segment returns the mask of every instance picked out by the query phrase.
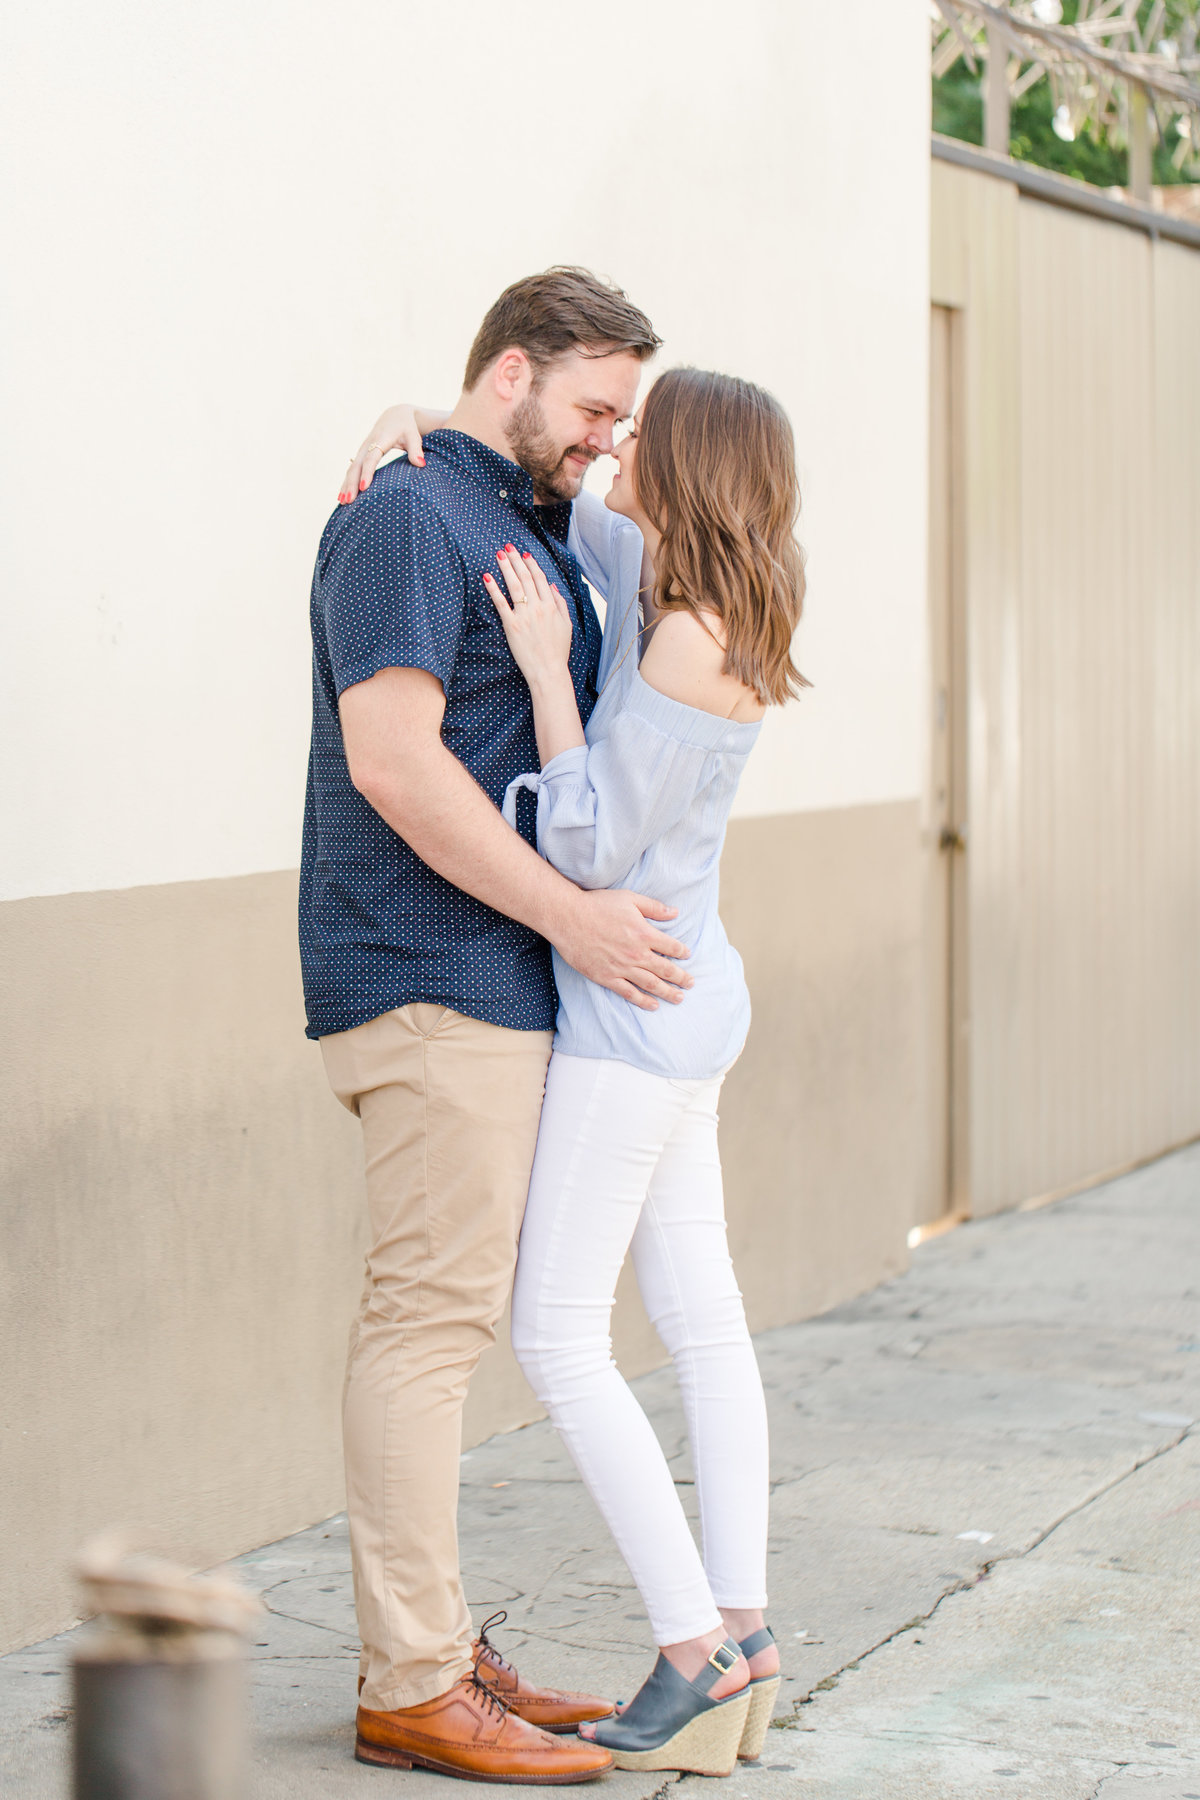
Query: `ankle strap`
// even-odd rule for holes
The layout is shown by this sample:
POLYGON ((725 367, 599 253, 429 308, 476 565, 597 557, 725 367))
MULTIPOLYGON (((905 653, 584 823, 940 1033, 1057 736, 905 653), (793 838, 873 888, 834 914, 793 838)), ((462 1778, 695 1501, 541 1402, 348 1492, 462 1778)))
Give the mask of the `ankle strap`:
POLYGON ((739 1647, 742 1655, 748 1659, 762 1650, 775 1641, 773 1632, 770 1627, 764 1626, 741 1642, 739 1647))
POLYGON ((710 1655, 704 1667, 690 1684, 699 1694, 707 1695, 716 1684, 735 1667, 741 1653, 735 1641, 727 1637, 710 1655))

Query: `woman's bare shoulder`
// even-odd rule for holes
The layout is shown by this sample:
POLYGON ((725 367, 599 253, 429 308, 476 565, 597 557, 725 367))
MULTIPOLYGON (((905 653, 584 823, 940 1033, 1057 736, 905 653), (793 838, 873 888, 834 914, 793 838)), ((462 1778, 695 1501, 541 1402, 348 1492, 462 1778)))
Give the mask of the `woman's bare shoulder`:
POLYGON ((671 698, 716 716, 743 721, 759 719, 766 710, 754 694, 735 677, 724 672, 725 649, 719 616, 711 614, 702 619, 687 609, 673 607, 657 621, 641 659, 640 674, 649 686, 671 698))

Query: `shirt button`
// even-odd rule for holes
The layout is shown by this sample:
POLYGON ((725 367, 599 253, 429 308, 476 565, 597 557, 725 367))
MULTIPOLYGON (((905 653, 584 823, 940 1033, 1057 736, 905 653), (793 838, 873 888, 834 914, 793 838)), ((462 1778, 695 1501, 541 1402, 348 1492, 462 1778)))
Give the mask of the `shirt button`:
POLYGON ((508 491, 502 488, 499 491, 499 498, 506 500, 508 497, 508 491))

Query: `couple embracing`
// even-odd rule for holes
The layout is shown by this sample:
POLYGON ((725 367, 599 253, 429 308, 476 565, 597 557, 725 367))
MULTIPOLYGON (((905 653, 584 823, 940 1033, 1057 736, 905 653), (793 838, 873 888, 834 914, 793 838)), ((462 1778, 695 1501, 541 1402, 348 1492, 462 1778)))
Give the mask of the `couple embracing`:
POLYGON ((803 593, 793 435, 779 404, 746 381, 682 368, 660 375, 634 417, 639 378, 660 342, 642 311, 584 270, 560 267, 513 284, 488 312, 469 355, 463 393, 451 414, 386 413, 352 467, 322 540, 312 591, 314 717, 299 918, 309 1035, 319 1040, 333 1092, 362 1121, 370 1224, 365 1291, 351 1335, 344 1401, 348 1512, 362 1653, 356 1753, 362 1761, 494 1781, 571 1783, 617 1767, 725 1774, 760 1750, 779 1684, 779 1657, 766 1623, 767 1429, 761 1384, 727 1247, 717 1137, 717 1094, 750 1024, 742 966, 717 917, 718 864, 730 805, 765 712, 804 685, 790 658, 803 593), (463 1397, 512 1288, 513 1349, 628 1562, 661 1654, 630 1705, 534 1686, 473 1629, 459 1576, 456 1518, 463 1397), (646 1309, 675 1365, 687 1413, 704 1541, 698 1552, 656 1436, 611 1357, 610 1318, 618 1272, 630 1249, 646 1309), (608 453, 619 467, 606 502, 580 490, 588 465, 608 453), (587 584, 607 602, 602 630, 587 584), (408 454, 373 472, 389 447, 408 454))

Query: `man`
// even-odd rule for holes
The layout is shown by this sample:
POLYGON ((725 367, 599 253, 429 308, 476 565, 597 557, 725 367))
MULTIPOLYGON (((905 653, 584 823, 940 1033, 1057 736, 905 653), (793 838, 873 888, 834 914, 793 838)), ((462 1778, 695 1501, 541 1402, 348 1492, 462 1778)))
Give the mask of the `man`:
POLYGON ((397 461, 327 524, 313 581, 314 721, 305 824, 299 925, 310 1036, 319 1038, 332 1089, 363 1124, 370 1224, 366 1288, 351 1338, 344 1401, 348 1507, 362 1653, 358 1758, 488 1779, 573 1782, 601 1773, 612 1759, 596 1746, 550 1734, 611 1712, 609 1702, 533 1688, 473 1637, 458 1570, 456 1524, 462 1405, 468 1380, 507 1299, 533 1155, 556 1008, 549 944, 587 977, 645 1008, 681 997, 684 949, 653 926, 675 914, 646 897, 575 889, 536 854, 532 807, 513 833, 497 810, 512 778, 538 766, 531 703, 481 578, 505 544, 537 554, 575 609, 570 666, 583 720, 593 707, 601 631, 568 542, 572 503, 591 460, 611 450, 613 424, 633 411, 641 366, 659 346, 648 320, 623 295, 581 269, 554 269, 512 285, 488 312, 470 353, 463 393, 444 427, 426 437, 423 469, 397 461))

